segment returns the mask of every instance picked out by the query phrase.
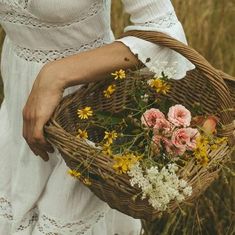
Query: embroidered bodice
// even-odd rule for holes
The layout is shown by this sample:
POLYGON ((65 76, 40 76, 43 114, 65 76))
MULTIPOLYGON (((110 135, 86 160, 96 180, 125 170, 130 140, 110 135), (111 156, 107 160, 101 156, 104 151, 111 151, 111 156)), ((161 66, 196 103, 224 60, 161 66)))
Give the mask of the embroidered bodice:
POLYGON ((2 0, 0 3, 0 21, 8 36, 15 46, 16 52, 19 56, 27 60, 41 62, 45 62, 63 57, 96 47, 100 46, 113 40, 109 24, 109 14, 108 5, 103 4, 103 0, 87 0, 79 1, 73 0, 69 1, 53 0, 49 5, 47 0, 34 1, 18 0, 2 0))
MULTIPOLYGON (((13 45, 15 49, 15 53, 22 58, 28 61, 33 61, 43 63, 68 56, 77 53, 104 45, 113 41, 114 37, 111 29, 110 18, 111 0, 72 0, 68 1, 60 0, 0 0, 0 22, 13 45)), ((182 27, 176 16, 170 0, 123 0, 125 9, 131 16, 132 25, 128 26, 125 30, 133 29, 161 31, 169 34, 186 43, 186 41, 182 27)), ((124 43, 135 53, 139 55, 139 59, 145 62, 146 58, 157 56, 156 55, 157 46, 139 39, 131 37, 120 39, 124 43)), ((148 66, 154 70, 156 59, 152 58, 153 60, 148 66)), ((168 53, 172 61, 178 62, 179 58, 176 58, 168 53)))

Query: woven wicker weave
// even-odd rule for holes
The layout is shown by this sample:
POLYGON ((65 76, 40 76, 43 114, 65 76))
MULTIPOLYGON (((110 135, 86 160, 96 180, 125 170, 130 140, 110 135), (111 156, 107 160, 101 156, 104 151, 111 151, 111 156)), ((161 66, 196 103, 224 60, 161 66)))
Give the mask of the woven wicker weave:
MULTIPOLYGON (((100 151, 93 145, 86 141, 76 138, 78 128, 82 128, 84 124, 77 116, 77 109, 87 106, 91 106, 94 111, 99 110, 106 110, 116 113, 120 112, 124 106, 128 104, 130 95, 133 88, 132 76, 139 76, 143 79, 150 74, 130 72, 125 80, 118 82, 116 91, 110 99, 104 98, 103 91, 109 82, 107 80, 82 86, 76 93, 69 95, 63 99, 45 129, 46 134, 48 141, 58 148, 67 164, 72 169, 76 169, 78 165, 83 164, 84 169, 88 168, 92 184, 88 187, 100 198, 108 203, 111 207, 116 209, 133 217, 142 219, 153 220, 158 217, 160 212, 155 210, 149 205, 148 201, 139 199, 133 200, 133 195, 140 193, 139 189, 131 186, 127 174, 120 175, 116 174, 112 167, 113 160, 102 154, 96 155, 100 151)), ((195 102, 200 103, 205 113, 214 114, 218 114, 224 127, 219 131, 220 135, 229 137, 230 143, 233 146, 234 136, 234 121, 235 113, 233 109, 235 106, 235 79, 232 77, 214 68, 200 55, 196 51, 182 43, 162 33, 150 32, 132 31, 127 33, 123 36, 135 36, 172 49, 180 53, 195 65, 196 69, 189 71, 184 79, 171 82, 171 90, 168 97, 176 103, 181 103, 190 109, 195 102)), ((186 179, 193 188, 193 195, 186 201, 190 201, 199 196, 217 177, 222 164, 228 160, 231 150, 230 146, 222 145, 220 148, 210 153, 212 159, 206 169, 195 165, 194 159, 182 170, 179 173, 181 177, 186 179)), ((102 139, 102 134, 99 129, 92 128, 88 130, 89 132, 89 140, 96 143, 102 139)), ((170 212, 179 206, 173 201, 168 208, 170 212)))

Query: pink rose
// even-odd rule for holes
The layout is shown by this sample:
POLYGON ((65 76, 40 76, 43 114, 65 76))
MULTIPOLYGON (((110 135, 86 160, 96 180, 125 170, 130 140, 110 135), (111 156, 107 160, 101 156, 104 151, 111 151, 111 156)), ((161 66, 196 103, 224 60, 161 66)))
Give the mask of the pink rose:
POLYGON ((164 114, 158 109, 152 108, 149 110, 148 110, 142 115, 141 120, 142 124, 148 127, 154 127, 155 123, 156 125, 156 120, 159 119, 165 118, 164 114))
POLYGON ((157 135, 154 135, 152 139, 153 142, 152 147, 152 148, 155 153, 159 153, 161 144, 161 136, 157 135))
POLYGON ((185 148, 178 148, 174 145, 170 139, 164 138, 163 137, 162 141, 164 145, 165 149, 167 153, 172 155, 177 156, 179 155, 180 156, 184 154, 186 150, 185 148))
POLYGON ((162 141, 164 145, 166 152, 170 154, 173 154, 175 146, 174 148, 174 146, 171 140, 167 139, 168 138, 163 138, 162 141))
POLYGON ((186 127, 190 125, 191 119, 191 114, 189 110, 187 109, 182 105, 175 105, 170 108, 168 114, 168 120, 176 126, 181 126, 186 127))
POLYGON ((185 128, 181 128, 183 129, 179 129, 173 132, 172 137, 171 139, 174 146, 178 149, 181 154, 177 154, 179 155, 183 155, 186 150, 187 144, 188 142, 189 144, 190 138, 185 128))
POLYGON ((152 140, 156 145, 160 145, 161 140, 161 136, 157 135, 154 135, 152 139, 152 140))
POLYGON ((196 140, 200 135, 199 131, 197 129, 193 128, 188 128, 186 129, 188 134, 190 138, 190 140, 187 144, 187 148, 188 150, 192 150, 196 149, 196 140))
POLYGON ((174 154, 177 156, 182 156, 185 152, 186 150, 183 148, 175 148, 174 150, 174 154))
POLYGON ((156 119, 155 124, 153 128, 154 133, 157 134, 160 132, 168 133, 170 132, 172 128, 171 123, 164 118, 159 118, 161 119, 156 119))
POLYGON ((197 129, 189 128, 182 128, 173 132, 172 137, 171 139, 174 146, 178 149, 180 153, 179 155, 181 155, 187 150, 192 150, 196 148, 196 138, 198 137, 199 133, 197 129))

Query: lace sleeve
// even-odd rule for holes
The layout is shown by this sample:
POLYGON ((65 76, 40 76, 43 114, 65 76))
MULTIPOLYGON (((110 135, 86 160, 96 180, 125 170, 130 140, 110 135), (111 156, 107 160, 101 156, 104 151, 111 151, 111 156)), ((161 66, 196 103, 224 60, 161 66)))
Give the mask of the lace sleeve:
MULTIPOLYGON (((173 7, 170 0, 137 0, 133 1, 127 0, 122 0, 124 4, 125 10, 127 12, 131 15, 131 21, 133 25, 126 26, 125 31, 132 30, 141 30, 156 31, 165 33, 169 35, 186 44, 187 44, 183 28, 176 15, 173 7)), ((167 71, 169 76, 173 77, 175 79, 179 79, 184 77, 187 71, 193 69, 194 65, 189 62, 189 61, 179 54, 167 48, 159 46, 141 39, 129 36, 116 40, 123 43, 130 48, 133 53, 138 55, 138 58, 152 71, 158 75, 163 71, 167 71)))

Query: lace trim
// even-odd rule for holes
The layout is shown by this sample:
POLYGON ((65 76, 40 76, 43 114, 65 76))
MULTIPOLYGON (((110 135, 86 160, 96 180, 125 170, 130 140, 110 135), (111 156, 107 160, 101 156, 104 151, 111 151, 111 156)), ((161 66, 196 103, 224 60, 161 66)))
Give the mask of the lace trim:
POLYGON ((23 9, 26 9, 28 4, 28 0, 0 0, 0 4, 1 3, 5 4, 13 8, 16 8, 23 7, 23 9))
POLYGON ((70 48, 62 50, 34 50, 18 46, 19 45, 13 45, 13 50, 15 51, 16 55, 23 59, 27 61, 32 61, 40 63, 44 63, 64 58, 68 56, 76 54, 80 52, 85 51, 99 47, 100 47, 105 44, 104 40, 103 38, 99 38, 89 43, 85 44, 84 44, 78 48, 70 48))
POLYGON ((17 0, 0 0, 0 3, 8 5, 12 7, 16 7, 19 6, 19 1, 17 0))
MULTIPOLYGON (((32 209, 25 217, 16 227, 15 232, 24 231, 28 229, 32 230, 32 228, 36 226, 36 228, 41 234, 50 235, 66 234, 67 235, 80 235, 84 234, 92 228, 98 222, 103 219, 109 207, 105 207, 102 211, 96 211, 91 215, 81 220, 73 222, 65 222, 57 220, 44 214, 39 216, 39 212, 37 208, 32 209)), ((12 207, 11 203, 5 198, 1 197, 0 200, 0 219, 5 219, 9 221, 9 222, 13 222, 12 207)))
POLYGON ((31 227, 34 227, 39 218, 38 213, 38 212, 37 208, 32 209, 29 213, 28 211, 28 213, 23 219, 20 223, 20 224, 16 226, 16 230, 17 232, 22 231, 27 231, 25 230, 30 229, 31 231, 31 227))
MULTIPOLYGON (((6 14, 0 14, 0 19, 1 21, 15 24, 20 24, 22 25, 35 27, 42 28, 53 28, 64 27, 69 26, 76 23, 81 22, 99 13, 102 8, 102 4, 99 2, 94 2, 87 10, 80 14, 78 18, 72 22, 57 24, 55 23, 43 22, 38 19, 31 16, 25 14, 21 14, 15 11, 4 13, 6 14)), ((27 8, 28 1, 24 1, 24 5, 23 3, 24 8, 27 8)))
POLYGON ((13 220, 12 209, 11 203, 6 199, 2 197, 0 199, 0 218, 10 221, 12 221, 13 220))
POLYGON ((142 26, 151 27, 164 28, 169 28, 173 26, 178 23, 178 21, 177 17, 174 12, 170 12, 165 15, 161 17, 158 17, 157 19, 140 24, 137 25, 142 26))
POLYGON ((80 221, 66 223, 61 221, 56 220, 45 215, 41 216, 37 224, 37 228, 40 233, 47 235, 59 235, 56 233, 54 233, 54 231, 59 232, 63 234, 70 235, 81 235, 88 231, 97 223, 102 219, 104 218, 106 211, 100 212, 101 211, 97 211, 92 214, 92 215, 88 217, 84 220, 80 220, 80 221))

